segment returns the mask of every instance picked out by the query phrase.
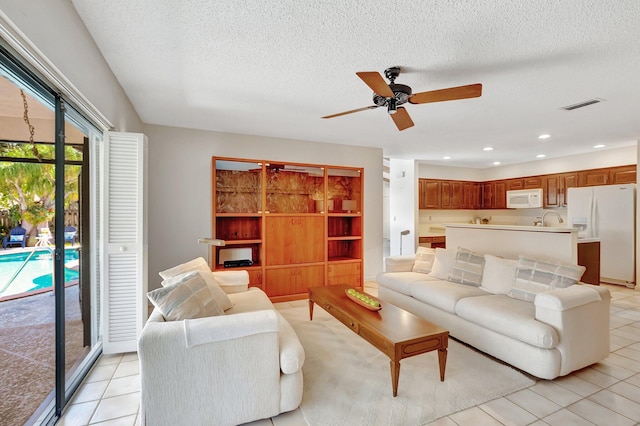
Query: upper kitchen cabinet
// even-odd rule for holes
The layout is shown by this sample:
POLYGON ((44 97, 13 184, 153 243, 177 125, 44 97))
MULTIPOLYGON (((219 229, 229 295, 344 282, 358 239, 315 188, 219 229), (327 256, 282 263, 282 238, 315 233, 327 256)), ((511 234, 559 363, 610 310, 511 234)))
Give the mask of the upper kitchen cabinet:
POLYGON ((459 181, 441 181, 440 185, 441 189, 441 199, 440 208, 445 209, 462 209, 464 200, 463 193, 463 182, 459 181))
POLYGON ((441 181, 437 180, 427 179, 419 179, 418 188, 419 186, 419 209, 441 209, 441 181))
POLYGON ((630 165, 628 166, 624 166, 612 168, 610 172, 610 179, 612 184, 619 184, 636 183, 636 165, 630 165))
POLYGON ((481 204, 482 188, 481 183, 477 182, 463 182, 463 209, 481 209, 481 204))
POLYGON ((629 165, 627 166, 622 166, 589 170, 579 171, 579 187, 617 184, 636 183, 636 165, 629 165))
POLYGON ((544 201, 544 207, 565 207, 567 202, 566 191, 569 188, 578 186, 579 176, 577 172, 572 173, 567 173, 548 175, 543 177, 542 182, 544 201))

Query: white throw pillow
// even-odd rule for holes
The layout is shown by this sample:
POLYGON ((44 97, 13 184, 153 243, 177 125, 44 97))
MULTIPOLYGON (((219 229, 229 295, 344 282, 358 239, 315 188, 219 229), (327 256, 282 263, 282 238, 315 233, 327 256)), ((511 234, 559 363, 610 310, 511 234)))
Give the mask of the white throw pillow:
POLYGON ((454 263, 447 278, 448 281, 479 287, 482 281, 483 271, 485 260, 484 255, 459 247, 457 251, 454 263))
POLYGON ((414 264, 412 270, 414 272, 416 272, 428 274, 432 269, 435 258, 436 248, 418 247, 415 258, 414 264))
POLYGON ((167 321, 177 321, 187 319, 192 319, 212 316, 223 315, 223 311, 216 301, 203 277, 198 272, 190 275, 187 279, 178 283, 159 288, 147 293, 147 297, 160 312, 167 321))
POLYGON ((456 258, 457 250, 450 249, 436 248, 434 263, 432 268, 428 275, 443 280, 447 280, 456 258))
POLYGON ((183 273, 192 271, 199 270, 206 272, 211 270, 207 262, 204 258, 200 257, 160 272, 158 273, 163 279, 167 279, 183 273))
POLYGON ((178 282, 185 273, 198 271, 203 273, 205 281, 209 286, 211 291, 221 308, 226 311, 233 306, 231 301, 225 292, 221 288, 217 282, 207 262, 204 258, 200 257, 160 272, 159 275, 165 280, 162 284, 163 286, 172 284, 178 282), (171 281, 174 277, 177 280, 171 281))
POLYGON ((521 256, 519 259, 516 275, 516 280, 512 289, 509 295, 514 298, 526 301, 534 302, 536 294, 556 288, 565 288, 577 283, 586 269, 584 266, 576 265, 564 265, 542 260, 528 258, 521 256))
POLYGON ((480 288, 494 294, 509 294, 515 282, 516 276, 516 272, 518 264, 518 260, 512 259, 506 259, 487 254, 485 254, 485 263, 482 280, 480 288))
POLYGON ((223 311, 230 309, 233 305, 226 292, 220 287, 211 271, 194 270, 194 271, 185 272, 162 281, 161 285, 165 287, 176 284, 182 283, 191 279, 195 275, 199 275, 204 280, 216 301, 223 311))

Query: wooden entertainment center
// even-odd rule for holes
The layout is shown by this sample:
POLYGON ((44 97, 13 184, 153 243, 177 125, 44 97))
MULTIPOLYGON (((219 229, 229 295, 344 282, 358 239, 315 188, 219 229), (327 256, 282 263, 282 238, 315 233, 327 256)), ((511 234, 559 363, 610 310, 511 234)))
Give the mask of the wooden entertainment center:
POLYGON ((250 285, 262 288, 274 302, 307 298, 309 287, 343 284, 352 287, 363 287, 363 189, 364 177, 362 168, 247 159, 212 157, 212 237, 225 240, 226 246, 216 247, 209 262, 214 270, 246 269, 250 276, 250 285), (251 261, 251 266, 231 266, 243 261, 251 261))

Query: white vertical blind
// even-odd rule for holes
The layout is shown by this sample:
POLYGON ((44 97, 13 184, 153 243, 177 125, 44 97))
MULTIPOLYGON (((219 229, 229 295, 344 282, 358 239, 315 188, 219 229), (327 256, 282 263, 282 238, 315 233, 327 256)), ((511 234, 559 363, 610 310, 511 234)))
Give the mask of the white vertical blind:
POLYGON ((146 294, 147 290, 146 173, 147 138, 142 134, 106 132, 104 136, 104 145, 102 169, 101 213, 102 261, 101 267, 103 327, 103 353, 131 352, 137 350, 137 338, 147 318, 146 294))

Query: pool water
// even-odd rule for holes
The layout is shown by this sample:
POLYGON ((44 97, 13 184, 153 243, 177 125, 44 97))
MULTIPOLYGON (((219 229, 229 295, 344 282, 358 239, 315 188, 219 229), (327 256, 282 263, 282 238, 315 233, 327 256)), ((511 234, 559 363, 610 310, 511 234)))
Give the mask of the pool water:
MULTIPOLYGON (((51 251, 48 249, 34 251, 33 255, 11 284, 7 284, 14 274, 22 265, 32 252, 30 251, 23 251, 6 254, 0 254, 0 298, 10 296, 21 293, 33 291, 52 287, 53 277, 53 260, 51 251)), ((65 265, 69 262, 78 260, 78 249, 65 249, 65 265)), ((69 268, 65 268, 65 283, 78 279, 78 271, 69 268)))

